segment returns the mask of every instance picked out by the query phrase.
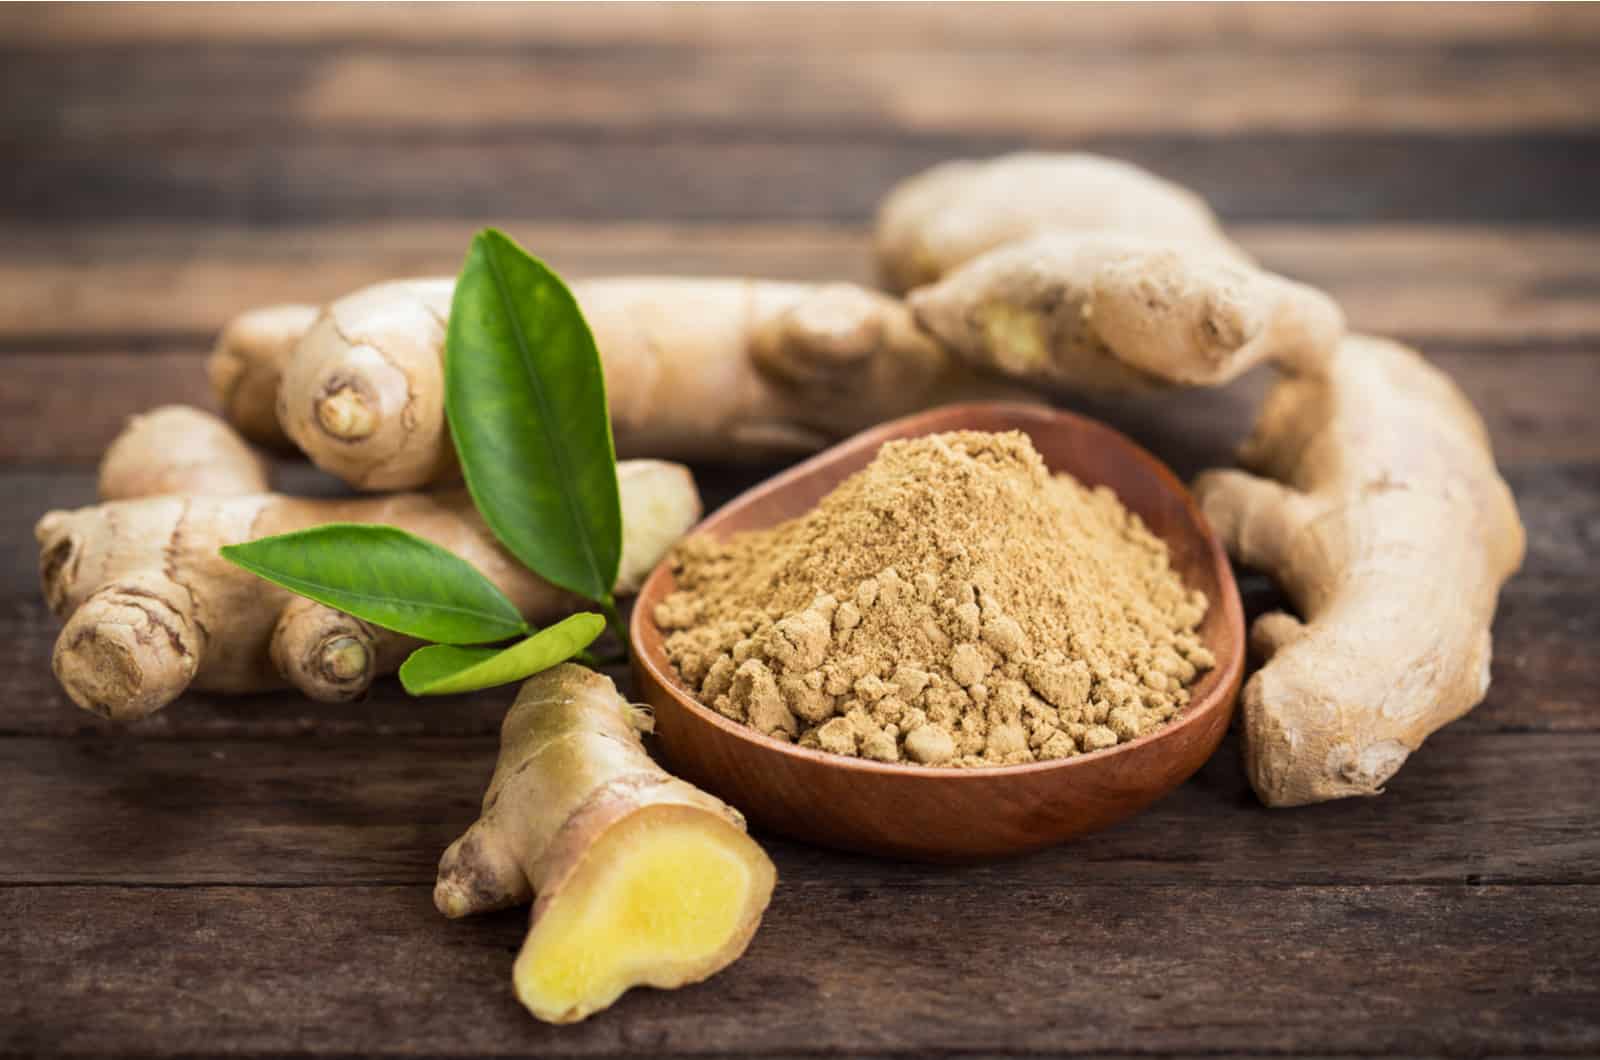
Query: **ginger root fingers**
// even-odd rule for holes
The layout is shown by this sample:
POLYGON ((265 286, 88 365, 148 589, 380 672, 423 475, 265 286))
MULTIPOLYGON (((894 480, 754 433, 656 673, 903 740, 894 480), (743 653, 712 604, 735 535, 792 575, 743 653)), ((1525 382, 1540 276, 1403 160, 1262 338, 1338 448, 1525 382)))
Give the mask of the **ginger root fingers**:
MULTIPOLYGON (((464 490, 355 499, 310 500, 217 485, 219 496, 161 492, 184 476, 164 475, 153 461, 142 479, 102 474, 121 485, 124 498, 73 511, 50 511, 37 523, 41 577, 48 605, 65 622, 52 658, 59 681, 78 705, 117 720, 136 720, 165 705, 188 688, 241 693, 291 684, 313 698, 332 701, 360 695, 375 677, 395 670, 414 642, 289 594, 218 556, 220 546, 336 521, 379 523, 402 527, 458 554, 495 582, 531 622, 544 622, 575 610, 579 601, 527 571, 497 544, 464 490)), ((700 513, 699 497, 687 468, 657 460, 619 464, 625 547, 616 590, 628 593, 700 513)), ((226 428, 217 420, 192 410, 162 410, 160 417, 202 427, 200 437, 214 441, 226 428)), ((121 441, 132 447, 151 431, 148 418, 134 423, 121 441)), ((239 486, 250 485, 257 469, 242 465, 239 486)))
POLYGON ((229 323, 220 336, 206 366, 211 386, 225 417, 247 440, 274 449, 286 448, 291 444, 279 424, 276 404, 282 373, 297 342, 309 330, 320 311, 315 306, 285 303, 244 312, 229 323))
POLYGON ((1450 380, 1413 351, 1385 340, 1353 335, 1342 344, 1325 377, 1290 376, 1277 381, 1241 454, 1243 463, 1266 478, 1231 470, 1207 472, 1195 484, 1204 511, 1239 561, 1272 574, 1304 620, 1280 612, 1262 616, 1252 628, 1252 648, 1266 660, 1243 691, 1245 763, 1254 789, 1267 805, 1286 806, 1377 792, 1427 736, 1480 702, 1488 688, 1492 620, 1501 584, 1520 566, 1526 542, 1511 493, 1497 473, 1482 422, 1450 380))
POLYGON ((977 258, 935 285, 912 292, 909 300, 920 325, 970 363, 1025 382, 1055 390, 1134 392, 1160 386, 1220 386, 1267 359, 1297 371, 1320 371, 1344 332, 1343 314, 1334 302, 1319 291, 1202 249, 1132 236, 1047 235, 1004 246, 977 258))
POLYGON ((1203 248, 1232 261, 1247 263, 1249 258, 1226 238, 1209 206, 1197 194, 1124 161, 1079 153, 1018 153, 985 160, 958 160, 939 164, 898 184, 879 207, 873 240, 880 274, 889 289, 902 292, 936 282, 968 262, 1000 246, 1048 233, 1087 235, 1130 235, 1203 248))
MULTIPOLYGON (((902 302, 852 285, 811 285, 731 279, 614 278, 583 281, 572 286, 602 355, 617 450, 624 456, 750 461, 804 454, 880 421, 959 397, 1019 396, 1015 388, 981 380, 918 329, 902 302)), ((443 344, 452 280, 445 279, 382 283, 336 301, 299 337, 289 336, 277 413, 286 432, 315 463, 360 489, 413 488, 450 479, 457 471, 443 412, 443 344)))

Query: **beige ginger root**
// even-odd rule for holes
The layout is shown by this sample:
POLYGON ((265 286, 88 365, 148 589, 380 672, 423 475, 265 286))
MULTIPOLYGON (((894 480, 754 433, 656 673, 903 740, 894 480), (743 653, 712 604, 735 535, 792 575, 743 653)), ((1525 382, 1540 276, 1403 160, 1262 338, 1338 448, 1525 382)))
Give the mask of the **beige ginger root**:
POLYGON ((278 423, 276 400, 283 371, 296 342, 310 328, 320 311, 314 305, 282 304, 247 311, 236 318, 221 333, 206 366, 211 386, 227 420, 251 442, 273 448, 286 448, 291 444, 278 423))
POLYGON ((912 292, 908 299, 920 325, 970 363, 1037 386, 1083 391, 1134 392, 1161 386, 1220 386, 1267 359, 1293 371, 1320 371, 1344 332, 1343 312, 1323 293, 1200 247, 1129 235, 1044 235, 1005 246, 979 257, 935 285, 912 292))
MULTIPOLYGON (((978 380, 917 328, 902 302, 852 285, 812 285, 727 279, 616 278, 582 281, 572 286, 601 351, 618 453, 683 459, 752 460, 803 454, 884 419, 960 397, 1019 396, 1014 388, 978 380)), ((444 279, 391 282, 364 289, 331 304, 288 355, 277 407, 285 431, 318 465, 360 489, 412 488, 454 477, 457 471, 444 419, 442 353, 453 281, 444 279)))
POLYGON ((1251 782, 1263 803, 1286 806, 1378 792, 1424 738, 1481 702, 1489 684, 1490 628, 1499 588, 1524 557, 1524 533, 1509 489, 1496 472, 1485 429, 1475 412, 1451 382, 1413 351, 1384 340, 1352 335, 1340 348, 1326 377, 1288 376, 1275 383, 1240 459, 1266 478, 1231 470, 1207 472, 1195 484, 1206 515, 1239 561, 1272 574, 1305 621, 1280 612, 1261 616, 1252 628, 1252 648, 1266 660, 1243 691, 1244 755, 1251 782))
POLYGON ((98 494, 102 502, 152 496, 184 494, 219 497, 261 493, 270 489, 268 465, 229 425, 213 415, 189 406, 164 406, 132 418, 120 435, 111 443, 99 466, 98 494))
MULTIPOLYGON (((460 555, 495 582, 531 622, 544 622, 576 609, 578 601, 528 572, 498 546, 464 490, 349 500, 311 500, 227 488, 207 479, 219 494, 162 493, 155 485, 142 497, 131 479, 112 470, 139 464, 140 445, 158 436, 149 424, 182 417, 203 428, 195 437, 213 441, 229 432, 219 421, 193 410, 166 410, 136 421, 113 447, 101 481, 117 483, 121 499, 73 511, 50 511, 36 525, 44 593, 53 611, 67 622, 54 646, 53 665, 59 681, 78 705, 116 720, 138 720, 168 703, 187 688, 242 693, 290 684, 316 700, 336 701, 361 695, 376 677, 394 670, 416 642, 280 590, 218 556, 220 546, 336 521, 398 525, 460 555)), ((619 464, 625 547, 616 591, 633 592, 651 567, 700 516, 700 499, 686 468, 655 460, 619 464)), ((160 474, 160 460, 183 448, 146 450, 147 482, 171 486, 177 477, 160 474)))
POLYGON ((903 292, 938 281, 965 263, 1000 246, 1046 233, 1128 235, 1163 240, 1209 250, 1215 256, 1245 264, 1249 259, 1225 237, 1214 214, 1200 196, 1129 163, 1083 153, 1018 153, 987 160, 944 162, 900 183, 881 203, 875 228, 875 250, 881 276, 891 290, 903 292))
POLYGON ((528 934, 513 970, 516 995, 537 1018, 553 1022, 575 1022, 611 1005, 625 990, 638 984, 670 989, 708 978, 741 956, 758 926, 777 878, 772 862, 747 834, 738 811, 656 766, 644 749, 638 732, 648 728, 648 714, 624 702, 609 678, 573 664, 563 664, 525 682, 502 726, 500 756, 483 801, 482 816, 442 856, 434 895, 437 908, 451 918, 519 905, 537 894, 528 934))
POLYGON ((1210 209, 1197 195, 1126 163, 1084 154, 1016 154, 987 161, 945 163, 904 182, 888 196, 879 212, 876 240, 881 269, 893 288, 912 289, 908 299, 919 325, 960 358, 979 369, 1045 389, 1118 393, 1174 386, 1216 386, 1269 359, 1296 370, 1318 370, 1343 334, 1343 315, 1334 302, 1318 291, 1262 270, 1224 235, 1210 209))
POLYGON ((392 282, 365 288, 328 305, 288 355, 276 400, 279 423, 286 435, 319 466, 362 489, 410 489, 448 479, 456 470, 445 417, 441 356, 454 281, 444 278, 392 282))

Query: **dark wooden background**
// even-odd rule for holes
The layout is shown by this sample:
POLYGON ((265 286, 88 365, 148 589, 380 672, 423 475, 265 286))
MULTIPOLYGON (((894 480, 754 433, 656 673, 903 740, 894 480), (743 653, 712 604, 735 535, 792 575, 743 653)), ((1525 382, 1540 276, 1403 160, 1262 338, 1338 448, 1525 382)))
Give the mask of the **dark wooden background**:
MULTIPOLYGON (((1600 10, 1574 6, 1274 8, 167 8, 0 8, 0 522, 0 1053, 580 1054, 1585 1053, 1600 1051, 1600 568, 1600 431, 1600 10), (1429 742, 1381 798, 1269 813, 1251 799, 1230 742, 1195 780, 1142 817, 1094 838, 1023 860, 957 870, 894 864, 769 841, 783 882, 747 958, 711 982, 675 993, 641 992, 579 1028, 537 1025, 513 1001, 508 980, 523 913, 449 924, 429 904, 436 856, 474 815, 506 695, 412 703, 390 686, 347 708, 284 697, 187 698, 141 726, 114 731, 68 703, 48 673, 54 623, 37 594, 31 523, 48 508, 90 502, 94 461, 128 414, 163 401, 207 402, 200 361, 218 327, 235 311, 274 299, 321 300, 392 275, 454 271, 475 226, 498 222, 570 275, 647 270, 869 280, 866 226, 890 183, 938 160, 1026 147, 1091 149, 1130 158, 1199 188, 1265 262, 1336 294, 1357 326, 1419 343, 1482 409, 1531 534, 1527 565, 1502 598, 1489 700, 1429 742)), ((1227 459, 1263 387, 1255 378, 1227 391, 1087 407, 1131 431, 1187 473, 1227 459)), ((704 469, 713 501, 751 476, 704 469)))

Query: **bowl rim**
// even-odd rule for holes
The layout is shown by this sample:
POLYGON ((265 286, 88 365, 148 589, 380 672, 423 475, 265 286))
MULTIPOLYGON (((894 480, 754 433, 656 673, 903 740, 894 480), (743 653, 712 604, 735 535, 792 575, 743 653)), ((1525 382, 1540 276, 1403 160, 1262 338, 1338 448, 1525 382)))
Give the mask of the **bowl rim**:
POLYGON ((690 713, 736 739, 810 765, 895 777, 981 781, 999 777, 1020 777, 1104 761, 1132 752, 1206 721, 1215 711, 1232 705, 1242 680, 1246 655, 1244 614, 1237 583, 1226 551, 1189 490, 1167 464, 1116 428, 1091 417, 1063 409, 1020 402, 986 401, 944 404, 889 421, 853 435, 743 491, 695 524, 684 537, 703 532, 731 511, 782 490, 836 459, 841 449, 879 448, 887 441, 963 429, 957 421, 979 414, 1015 421, 1009 428, 1030 433, 1026 424, 1043 425, 1070 421, 1134 452, 1156 476, 1163 488, 1178 497, 1201 534, 1220 586, 1223 618, 1234 634, 1235 649, 1211 671, 1218 678, 1206 698, 1184 710, 1176 719, 1131 741, 1100 750, 1045 761, 998 766, 953 767, 881 762, 806 748, 771 737, 728 718, 704 704, 683 686, 665 654, 664 637, 643 601, 659 592, 659 584, 672 577, 670 553, 662 558, 641 585, 628 625, 633 664, 690 713), (661 659, 645 649, 646 626, 653 632, 661 659), (927 421, 929 428, 910 435, 902 433, 907 422, 927 421))

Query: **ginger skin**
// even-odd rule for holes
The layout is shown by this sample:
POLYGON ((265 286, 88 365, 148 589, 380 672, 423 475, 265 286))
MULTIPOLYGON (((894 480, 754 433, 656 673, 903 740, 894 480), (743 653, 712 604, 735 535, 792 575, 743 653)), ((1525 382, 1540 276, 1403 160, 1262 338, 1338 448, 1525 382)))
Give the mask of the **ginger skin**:
POLYGON ((1380 339, 1355 335, 1345 340, 1325 377, 1288 376, 1275 383, 1240 459, 1264 478, 1232 469, 1206 472, 1195 486, 1206 515, 1239 562, 1271 573, 1305 621, 1280 612, 1261 616, 1251 630, 1252 649, 1266 660, 1243 692, 1245 764, 1256 793, 1268 806, 1288 806, 1356 795, 1374 795, 1428 735, 1479 703, 1488 689, 1492 620, 1499 588, 1521 564, 1526 539, 1509 489, 1497 473, 1482 422, 1449 379, 1408 348, 1380 339))
POLYGON ((1195 193, 1123 161, 1079 153, 1050 154, 1029 152, 976 161, 961 160, 942 163, 898 184, 879 207, 873 243, 881 277, 889 290, 904 292, 938 281, 966 263, 1000 246, 1048 233, 1084 235, 1130 235, 1164 240, 1211 251, 1212 255, 1246 265, 1250 259, 1227 239, 1210 207, 1195 193))
POLYGON ((878 215, 876 242, 881 270, 895 289, 912 289, 906 297, 920 327, 975 369, 1052 391, 1125 393, 1169 387, 1220 385, 1267 359, 1297 371, 1319 371, 1344 332, 1343 315, 1335 303, 1320 292, 1262 270, 1225 236, 1208 206, 1195 194, 1126 163, 1084 154, 1017 154, 986 161, 945 163, 904 182, 888 196, 878 215))
POLYGON ((292 445, 278 423, 276 401, 282 373, 295 343, 311 326, 320 311, 313 305, 285 304, 254 309, 235 318, 222 332, 206 365, 208 378, 226 419, 249 441, 274 449, 287 449, 292 445))
POLYGON ((445 418, 441 359, 453 285, 450 279, 394 281, 365 288, 328 305, 284 358, 283 378, 274 398, 280 425, 288 438, 322 468, 361 489, 411 489, 446 480, 457 473, 445 418))
POLYGON ((452 918, 519 905, 536 895, 527 937, 513 969, 516 996, 538 1019, 561 1023, 580 1020, 608 1006, 633 985, 670 989, 705 979, 741 956, 757 928, 777 878, 772 862, 745 831, 743 817, 721 801, 662 771, 646 754, 638 733, 649 728, 649 715, 623 701, 609 678, 573 664, 562 664, 525 682, 502 726, 500 754, 477 821, 442 855, 434 896, 437 909, 452 918))
MULTIPOLYGON (((247 693, 290 684, 316 700, 337 701, 361 695, 376 677, 396 669, 416 642, 281 590, 224 560, 216 550, 224 545, 336 521, 393 524, 461 555, 496 583, 531 622, 541 623, 576 610, 580 601, 531 574, 498 546, 464 490, 363 499, 312 500, 223 488, 214 497, 186 492, 138 496, 125 478, 103 472, 102 480, 119 482, 121 499, 73 511, 50 511, 36 525, 44 593, 51 608, 66 623, 56 643, 52 664, 62 685, 78 705, 118 721, 138 720, 189 689, 247 693)), ((616 591, 631 592, 666 549, 700 517, 700 499, 686 468, 654 460, 619 464, 625 548, 616 591)), ((213 439, 227 426, 195 410, 164 410, 134 423, 111 449, 119 468, 152 436, 148 420, 181 412, 213 439)), ((164 454, 182 454, 183 446, 147 453, 145 484, 182 485, 182 476, 162 476, 158 464, 164 454)))
POLYGON ((266 492, 270 487, 268 464, 228 424, 208 413, 189 406, 164 406, 131 418, 128 424, 108 448, 99 468, 98 493, 103 502, 153 496, 187 494, 220 497, 266 492))
POLYGON ((1319 291, 1216 254, 1209 249, 1129 235, 1045 235, 1004 246, 979 257, 935 285, 912 292, 908 300, 921 326, 970 363, 1049 390, 1135 392, 1162 387, 1222 385, 1267 359, 1293 371, 1320 371, 1344 332, 1343 312, 1319 291))
MULTIPOLYGON (((693 460, 759 460, 802 455, 887 418, 963 397, 1020 397, 1015 388, 979 379, 918 329, 902 302, 852 285, 812 285, 728 279, 617 278, 582 281, 572 286, 601 352, 618 454, 693 460)), ((277 401, 279 419, 290 438, 319 466, 361 490, 407 489, 448 480, 459 474, 444 419, 442 351, 453 280, 398 281, 370 287, 332 303, 298 341, 293 336, 277 401)))

